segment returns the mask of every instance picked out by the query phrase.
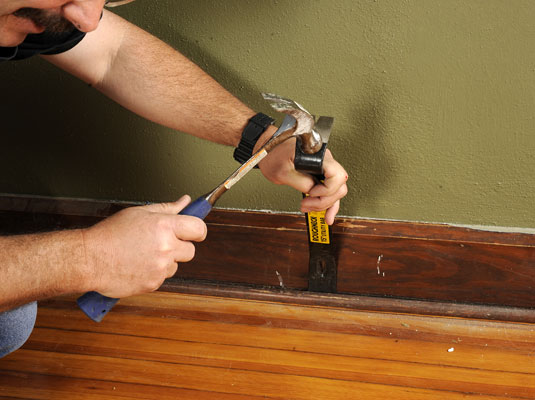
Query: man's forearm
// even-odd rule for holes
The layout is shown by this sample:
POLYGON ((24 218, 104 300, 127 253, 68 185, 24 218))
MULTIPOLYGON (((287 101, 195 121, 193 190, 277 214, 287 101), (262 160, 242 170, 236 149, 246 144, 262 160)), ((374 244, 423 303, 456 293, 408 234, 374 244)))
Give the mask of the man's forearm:
POLYGON ((136 27, 131 26, 124 40, 111 68, 97 88, 115 100, 138 114, 163 125, 215 142, 228 145, 237 146, 243 128, 248 119, 255 114, 228 92, 196 65, 166 44, 136 27), (132 82, 132 86, 122 86, 123 78, 132 82))
POLYGON ((243 129, 254 112, 227 91, 200 68, 167 44, 110 12, 105 12, 98 29, 88 34, 80 44, 67 53, 49 57, 49 60, 91 84, 117 102, 136 113, 159 124, 219 143, 227 145, 237 146, 243 129))
POLYGON ((2 288, 0 294, 0 311, 6 310, 28 302, 67 293, 75 293, 87 290, 90 286, 87 281, 89 274, 85 270, 87 266, 84 253, 83 234, 81 230, 70 230, 50 233, 4 237, 0 237, 0 275, 2 279, 2 288))

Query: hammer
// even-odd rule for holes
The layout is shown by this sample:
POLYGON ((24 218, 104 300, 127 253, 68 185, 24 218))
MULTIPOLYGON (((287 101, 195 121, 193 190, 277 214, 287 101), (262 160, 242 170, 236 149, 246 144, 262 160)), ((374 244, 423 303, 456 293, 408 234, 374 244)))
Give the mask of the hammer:
POLYGON ((322 165, 325 152, 334 120, 332 117, 320 116, 317 121, 303 106, 292 100, 273 94, 267 93, 263 93, 264 100, 265 98, 275 110, 291 116, 295 118, 297 122, 297 127, 292 136, 297 138, 295 158, 294 163, 297 170, 308 173, 319 179, 323 179, 323 172, 322 165))
POLYGON ((276 110, 286 114, 282 124, 274 134, 266 143, 223 182, 212 191, 196 200, 181 211, 180 215, 196 216, 203 219, 208 215, 216 201, 228 190, 253 168, 278 145, 293 137, 297 137, 297 147, 302 153, 303 162, 297 160, 297 165, 303 164, 301 171, 308 172, 314 175, 322 175, 321 164, 333 122, 333 117, 320 117, 316 123, 313 116, 299 104, 292 100, 274 94, 262 93, 263 98, 276 110), (303 165, 308 164, 308 169, 303 165), (309 164, 314 165, 312 168, 309 164))
MULTIPOLYGON (((189 215, 203 219, 207 216, 218 199, 253 168, 278 145, 293 137, 297 137, 300 141, 299 145, 305 154, 316 154, 324 146, 321 135, 314 130, 314 118, 300 105, 294 101, 271 94, 263 94, 264 98, 278 111, 287 114, 278 130, 264 145, 225 180, 212 191, 198 198, 181 211, 178 215, 189 215)), ((97 292, 93 291, 84 294, 77 299, 77 304, 87 316, 96 322, 100 322, 116 303, 120 299, 104 296, 97 292)))

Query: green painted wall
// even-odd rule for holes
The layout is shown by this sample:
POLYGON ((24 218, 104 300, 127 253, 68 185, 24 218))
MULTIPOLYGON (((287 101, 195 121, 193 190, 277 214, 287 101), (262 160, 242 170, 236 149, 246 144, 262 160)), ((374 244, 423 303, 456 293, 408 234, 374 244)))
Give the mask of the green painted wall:
MULTIPOLYGON (((258 110, 269 111, 258 93, 266 90, 296 99, 312 112, 336 117, 331 149, 350 172, 350 191, 341 208, 342 215, 410 220, 519 227, 535 227, 535 7, 533 1, 509 0, 330 1, 252 0, 167 0, 140 0, 117 11, 187 54, 233 93, 258 110)), ((146 122, 108 101, 98 93, 38 59, 27 62, 0 64, 2 143, 0 150, 0 192, 148 201, 172 200, 185 192, 196 196, 209 190, 235 168, 230 149, 207 143, 146 122)), ((292 190, 272 185, 255 172, 222 198, 220 207, 296 211, 300 196, 292 190)))

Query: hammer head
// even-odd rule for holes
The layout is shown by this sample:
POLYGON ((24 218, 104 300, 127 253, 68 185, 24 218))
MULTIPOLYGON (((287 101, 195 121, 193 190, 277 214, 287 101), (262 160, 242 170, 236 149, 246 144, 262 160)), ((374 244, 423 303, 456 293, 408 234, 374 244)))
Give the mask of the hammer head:
POLYGON ((268 101, 273 108, 278 111, 292 116, 296 121, 296 125, 295 130, 292 136, 299 137, 302 151, 307 154, 315 154, 320 150, 323 144, 321 137, 315 129, 315 120, 313 116, 297 102, 271 93, 262 93, 263 98, 268 101))

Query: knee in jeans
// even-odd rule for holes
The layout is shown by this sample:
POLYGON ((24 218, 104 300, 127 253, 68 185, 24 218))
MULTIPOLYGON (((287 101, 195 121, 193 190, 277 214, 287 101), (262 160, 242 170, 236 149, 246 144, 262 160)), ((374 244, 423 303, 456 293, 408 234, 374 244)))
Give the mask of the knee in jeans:
POLYGON ((15 309, 0 313, 0 358, 20 348, 27 340, 32 333, 35 322, 37 311, 37 303, 33 302, 22 306, 15 309))

